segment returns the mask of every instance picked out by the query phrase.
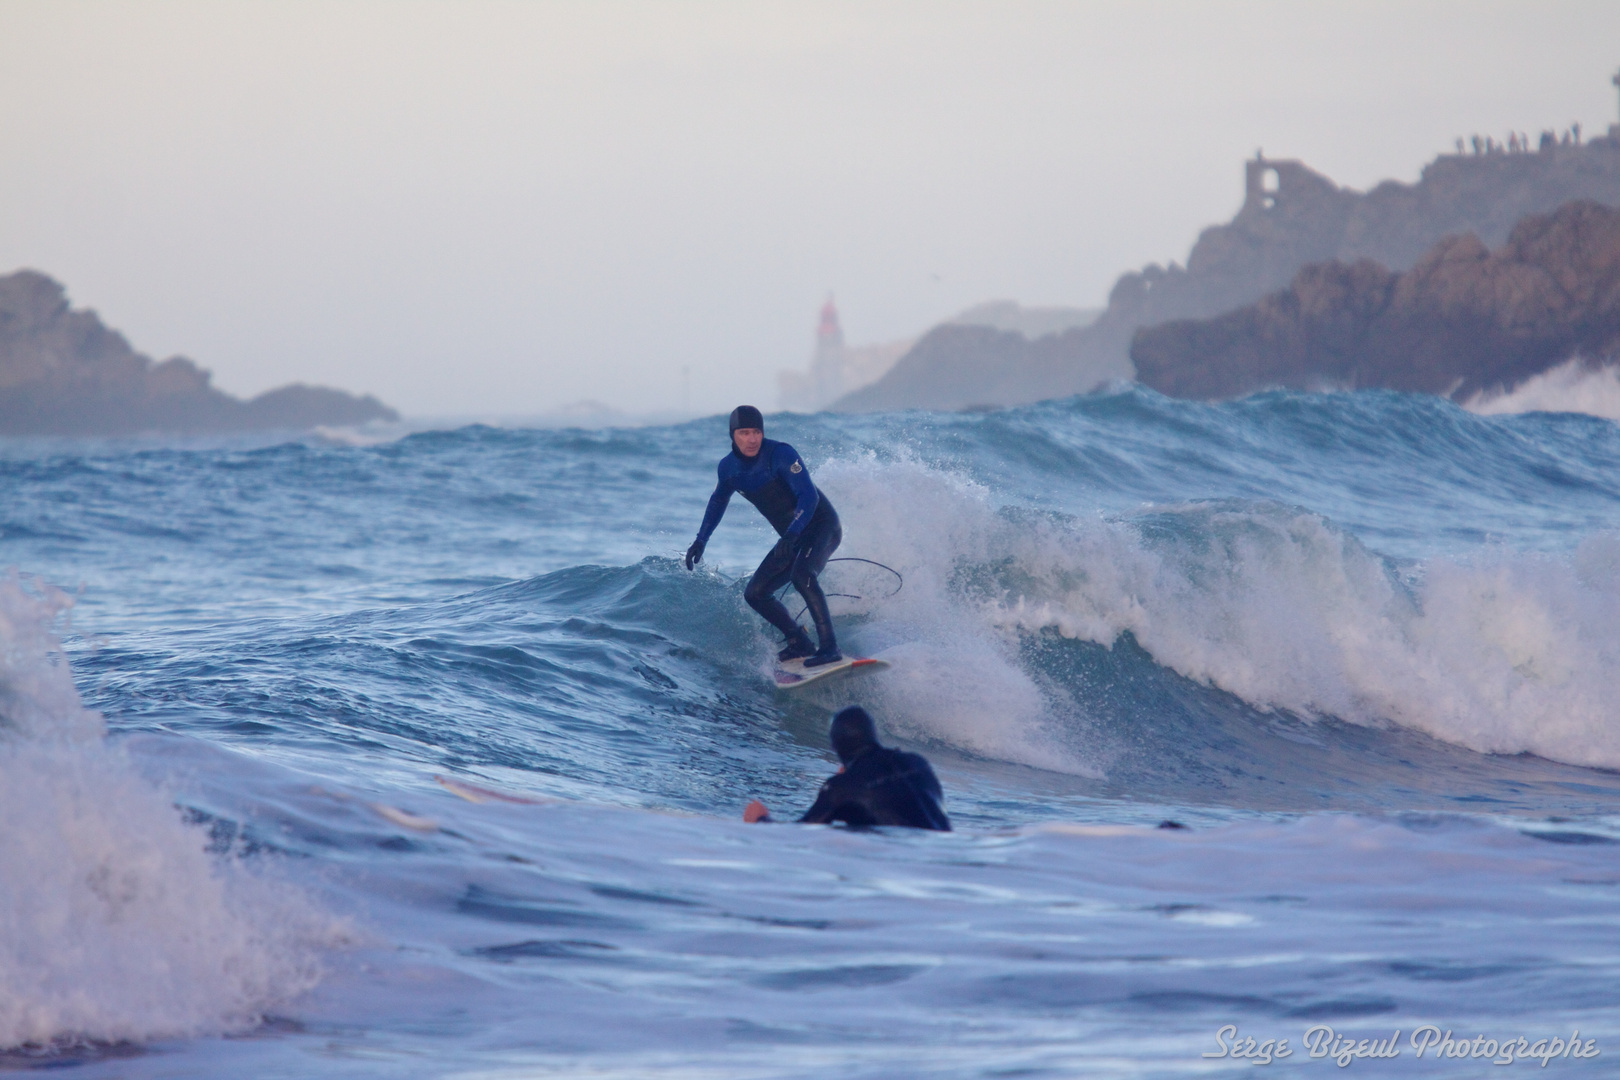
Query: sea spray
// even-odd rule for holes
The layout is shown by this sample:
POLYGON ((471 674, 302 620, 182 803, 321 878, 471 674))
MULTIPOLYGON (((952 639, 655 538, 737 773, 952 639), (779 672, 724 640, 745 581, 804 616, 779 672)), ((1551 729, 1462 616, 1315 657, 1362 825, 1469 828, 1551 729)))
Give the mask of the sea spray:
POLYGON ((904 576, 905 587, 892 596, 837 603, 835 613, 876 615, 901 642, 886 654, 896 665, 864 691, 890 729, 910 736, 936 739, 988 756, 1083 775, 1100 775, 1094 764, 1065 746, 1052 727, 1049 697, 1019 663, 1016 640, 990 630, 963 601, 957 578, 961 568, 993 558, 999 530, 988 492, 982 485, 910 460, 881 464, 872 457, 823 466, 819 477, 849 522, 846 533, 860 537, 859 554, 892 566, 904 576))
POLYGON ((70 669, 54 630, 73 608, 73 599, 62 590, 35 582, 26 584, 18 572, 13 569, 0 578, 0 733, 15 741, 87 743, 101 740, 106 730, 101 714, 84 708, 72 681, 70 669))
POLYGON ((1510 389, 1477 393, 1462 404, 1464 408, 1481 415, 1503 415, 1533 412, 1556 412, 1579 413, 1620 421, 1620 371, 1611 365, 1591 363, 1579 356, 1537 374, 1510 389))
POLYGON ((0 582, 0 813, 7 826, 0 833, 0 1047, 136 1040, 238 1029, 255 1023, 265 1010, 314 985, 319 970, 308 942, 321 923, 313 908, 291 889, 205 853, 206 835, 183 824, 171 801, 101 739, 102 717, 82 706, 52 627, 72 602, 57 589, 28 586, 14 573, 0 582))
POLYGON ((1609 704, 1620 695, 1620 542, 1609 533, 1591 534, 1572 557, 1485 548, 1468 557, 1437 558, 1397 566, 1318 513, 1258 500, 1220 500, 1150 508, 1104 520, 997 507, 987 487, 917 463, 862 460, 822 468, 865 554, 901 568, 908 584, 899 597, 864 607, 876 617, 905 625, 913 669, 961 671, 961 678, 931 691, 928 679, 888 679, 895 726, 1009 760, 1078 772, 1095 770, 1083 751, 1055 733, 1087 721, 1084 688, 1047 685, 1018 661, 1018 635, 1046 630, 1109 647, 1127 633, 1160 664, 1194 681, 1232 693, 1255 707, 1371 725, 1398 724, 1480 752, 1535 754, 1573 764, 1620 767, 1620 730, 1610 722, 1609 704))

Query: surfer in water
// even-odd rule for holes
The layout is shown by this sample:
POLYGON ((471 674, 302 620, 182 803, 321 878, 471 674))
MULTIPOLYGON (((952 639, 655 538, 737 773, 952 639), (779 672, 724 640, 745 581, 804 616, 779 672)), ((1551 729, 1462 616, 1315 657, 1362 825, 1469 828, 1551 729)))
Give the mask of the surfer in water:
POLYGON ((701 560, 707 541, 724 515, 733 492, 740 492, 770 523, 781 538, 762 561, 745 590, 746 602, 785 636, 785 646, 778 654, 778 661, 803 659, 806 669, 842 661, 824 594, 817 578, 842 540, 841 523, 829 500, 816 487, 796 450, 786 443, 765 439, 763 414, 754 406, 742 405, 729 415, 732 450, 718 462, 718 480, 696 538, 685 554, 685 567, 690 570, 701 560), (790 581, 804 600, 819 639, 814 644, 774 594, 790 581))
MULTIPOLYGON (((824 782, 815 801, 799 822, 821 824, 841 822, 854 826, 892 825, 950 832, 950 821, 941 806, 942 788, 928 761, 918 754, 885 747, 878 742, 874 721, 868 712, 859 706, 843 709, 833 719, 828 736, 842 764, 839 772, 824 782)), ((768 809, 756 799, 744 811, 745 822, 772 822, 768 809)))

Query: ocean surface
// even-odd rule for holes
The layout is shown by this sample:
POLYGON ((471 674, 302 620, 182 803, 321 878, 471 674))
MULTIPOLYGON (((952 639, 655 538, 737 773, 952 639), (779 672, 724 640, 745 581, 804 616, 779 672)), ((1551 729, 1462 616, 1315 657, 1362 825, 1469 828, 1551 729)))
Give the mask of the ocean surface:
POLYGON ((1573 412, 1479 415, 1422 395, 1270 393, 1210 406, 1131 389, 996 412, 769 417, 768 435, 794 443, 844 520, 844 547, 826 575, 845 647, 893 664, 785 695, 767 677, 775 640, 742 601, 743 583, 774 537, 738 498, 695 573, 680 566, 727 446, 724 418, 616 431, 467 427, 385 437, 1 442, 0 722, 0 1068, 85 1077, 878 1078, 1239 1076, 1281 1070, 1460 1078, 1534 1069, 1614 1076, 1620 1052, 1620 424, 1573 412), (741 823, 750 797, 795 818, 835 766, 825 742, 831 712, 864 703, 889 742, 927 754, 941 776, 955 833, 741 823))

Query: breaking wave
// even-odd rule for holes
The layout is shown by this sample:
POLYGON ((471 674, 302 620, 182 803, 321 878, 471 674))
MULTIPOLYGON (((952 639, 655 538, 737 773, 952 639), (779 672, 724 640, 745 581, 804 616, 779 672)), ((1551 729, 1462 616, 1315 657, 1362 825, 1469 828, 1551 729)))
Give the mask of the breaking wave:
POLYGON ((915 462, 880 463, 868 458, 823 467, 824 483, 869 555, 906 574, 902 595, 868 608, 918 661, 893 672, 880 691, 898 727, 993 756, 1091 774, 1097 767, 1066 733, 1087 717, 1086 688, 1058 683, 1020 648, 1028 636, 1050 633, 1112 649, 1128 636, 1166 670, 1236 696, 1256 709, 1376 726, 1397 724, 1482 753, 1536 755, 1572 764, 1620 768, 1620 726, 1612 723, 1612 705, 1620 693, 1620 534, 1594 532, 1570 556, 1486 548, 1468 558, 1436 558, 1397 565, 1316 512, 1251 499, 1198 502, 1091 520, 997 505, 988 487, 915 462))
POLYGON ((14 573, 0 582, 0 816, 7 824, 0 832, 0 1047, 110 1043, 234 1030, 256 1025, 267 1010, 314 985, 319 971, 311 935, 320 933, 320 917, 299 894, 240 865, 208 855, 206 833, 186 825, 170 800, 105 741, 102 717, 82 705, 54 630, 72 601, 57 589, 25 582, 14 573))
POLYGON ((1579 413, 1620 421, 1620 371, 1612 365, 1595 366, 1580 358, 1572 358, 1564 363, 1534 376, 1508 391, 1482 392, 1469 399, 1462 407, 1481 415, 1501 415, 1534 412, 1556 412, 1579 413))

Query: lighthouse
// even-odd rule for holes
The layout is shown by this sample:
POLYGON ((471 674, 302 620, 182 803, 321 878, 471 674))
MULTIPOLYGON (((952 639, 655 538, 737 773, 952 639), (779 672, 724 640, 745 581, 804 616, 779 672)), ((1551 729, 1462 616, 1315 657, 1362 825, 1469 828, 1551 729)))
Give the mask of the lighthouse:
POLYGON ((814 392, 814 408, 823 408, 842 395, 844 391, 845 342, 833 296, 829 295, 821 310, 810 369, 810 374, 814 392))
POLYGON ((847 344, 834 299, 830 293, 821 308, 808 369, 803 371, 785 370, 778 373, 781 407, 796 411, 815 412, 829 407, 846 395, 881 379, 915 343, 915 337, 850 348, 847 344))
MULTIPOLYGON (((1611 138, 1620 138, 1620 124, 1611 125, 1610 132, 1611 138)), ((1615 75, 1611 78, 1611 82, 1618 88, 1620 88, 1620 71, 1617 71, 1615 75)))

